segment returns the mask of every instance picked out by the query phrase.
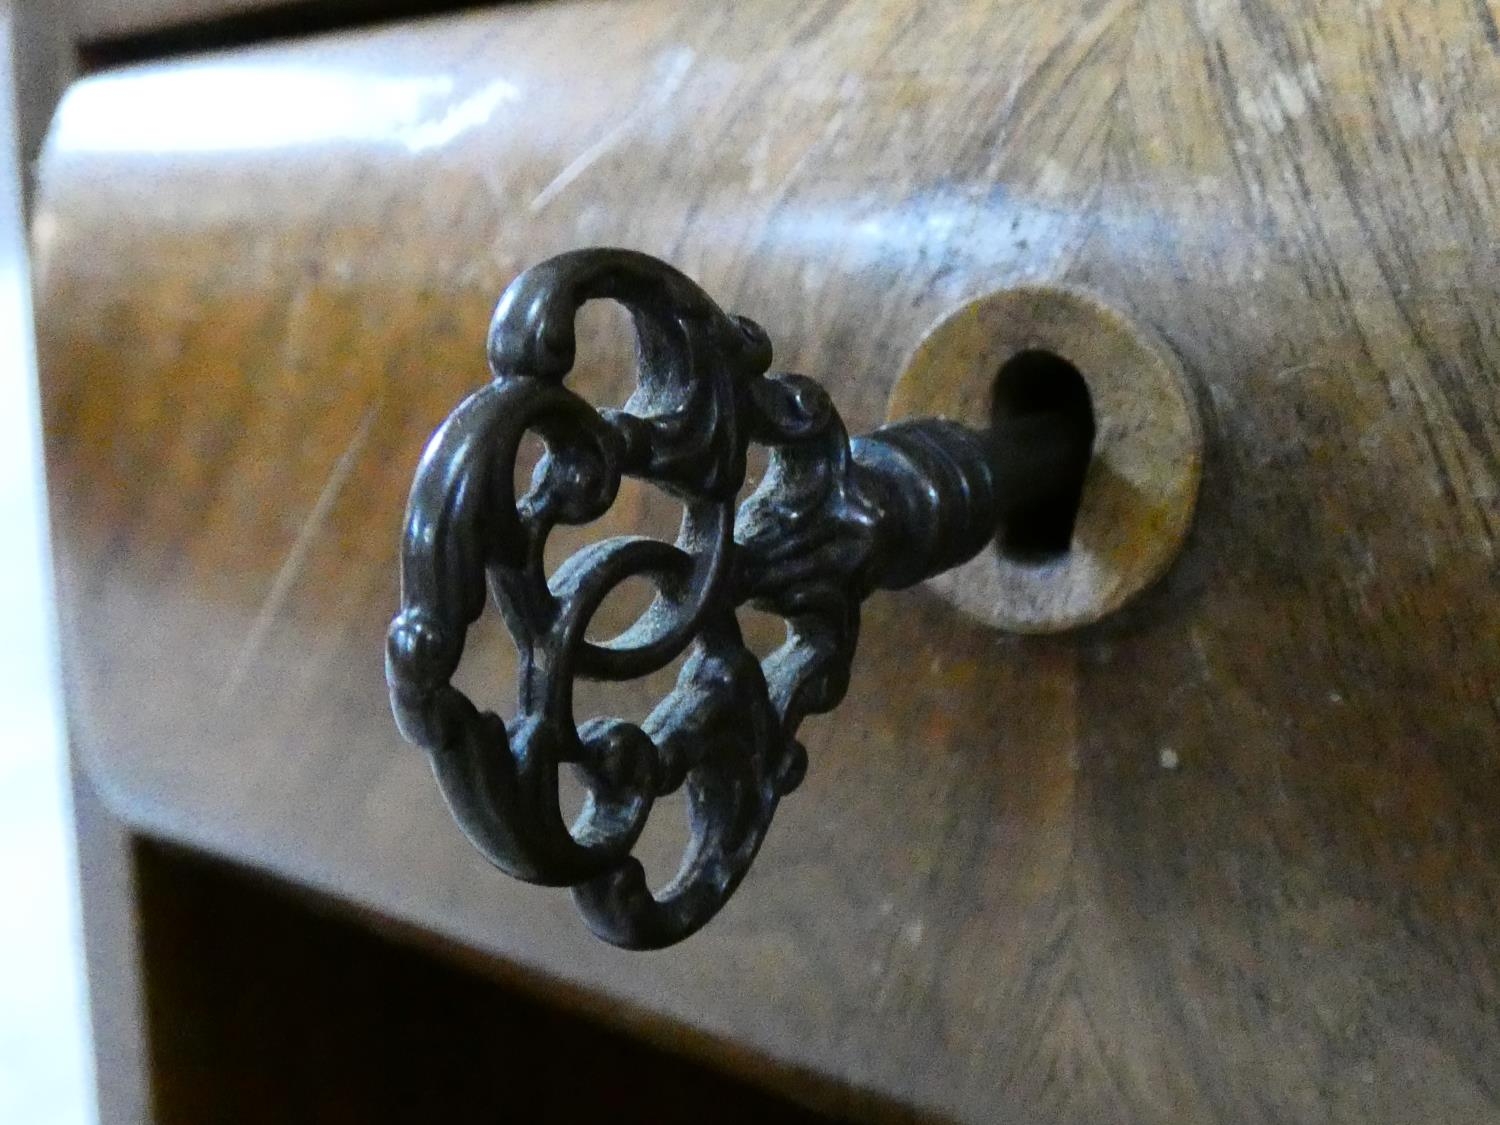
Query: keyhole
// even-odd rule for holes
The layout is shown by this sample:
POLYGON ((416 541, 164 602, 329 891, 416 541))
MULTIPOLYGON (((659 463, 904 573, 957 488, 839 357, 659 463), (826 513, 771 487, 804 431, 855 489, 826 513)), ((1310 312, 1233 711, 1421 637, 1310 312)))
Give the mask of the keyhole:
POLYGON ((1096 435, 1096 425, 1091 396, 1084 377, 1072 363, 1052 351, 1033 349, 1018 352, 1003 364, 995 377, 991 413, 992 433, 1003 451, 1002 465, 1013 466, 1014 479, 1003 485, 1010 500, 996 536, 997 549, 1009 560, 1033 566, 1053 561, 1069 552, 1096 435))

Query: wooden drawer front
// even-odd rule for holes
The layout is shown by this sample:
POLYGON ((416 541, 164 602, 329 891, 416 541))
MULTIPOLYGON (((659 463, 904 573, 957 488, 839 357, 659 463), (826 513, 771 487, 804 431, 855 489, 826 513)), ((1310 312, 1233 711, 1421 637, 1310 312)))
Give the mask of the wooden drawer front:
MULTIPOLYGON (((1481 1120, 1500 1110, 1500 766, 1497 399, 1500 100, 1494 25, 1474 3, 1094 3, 1064 13, 1042 1, 643 3, 544 3, 90 78, 68 96, 45 160, 38 221, 45 415, 75 743, 116 807, 140 829, 247 862, 451 939, 692 1051, 744 1066, 819 1104, 867 1115, 893 1105, 952 1121, 1481 1120), (853 429, 877 425, 903 357, 932 323, 966 299, 1023 278, 1092 286, 1162 331, 1200 384, 1210 452, 1198 522, 1183 559, 1142 605, 1105 625, 1052 639, 1004 638, 920 591, 869 602, 849 699, 805 728, 812 764, 741 891, 708 930, 664 955, 628 955, 592 940, 563 894, 516 884, 488 868, 452 826, 421 755, 398 740, 382 683, 382 636, 396 601, 396 541, 409 478, 428 432, 485 375, 483 337, 495 295, 523 266, 592 243, 634 247, 667 258, 772 333, 779 366, 823 377, 853 429)), ((572 383, 597 402, 620 402, 630 385, 613 322, 598 318, 572 383)), ((497 626, 467 654, 466 683, 491 707, 509 706, 514 657, 497 626)), ((605 531, 658 526, 663 506, 645 494, 611 512, 605 531)), ((660 683, 588 701, 639 719, 660 683)))

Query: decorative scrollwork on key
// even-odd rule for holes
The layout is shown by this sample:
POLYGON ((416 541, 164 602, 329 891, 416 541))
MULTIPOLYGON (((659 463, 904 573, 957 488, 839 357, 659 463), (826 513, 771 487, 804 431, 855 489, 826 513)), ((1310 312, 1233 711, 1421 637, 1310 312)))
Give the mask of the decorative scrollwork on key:
POLYGON ((795 734, 804 717, 836 707, 847 689, 863 599, 877 587, 900 588, 968 559, 990 540, 1003 513, 999 484, 1005 464, 985 435, 936 419, 897 424, 851 442, 826 392, 805 376, 770 373, 771 343, 755 322, 726 314, 695 284, 667 264, 639 253, 595 248, 561 255, 518 276, 499 301, 487 341, 493 381, 462 402, 435 433, 418 466, 403 531, 401 608, 388 633, 387 678, 401 733, 428 751, 443 795, 469 839, 494 865, 527 882, 571 887, 588 925, 602 939, 630 948, 665 947, 700 929, 724 904, 750 868, 781 798, 799 785, 808 759, 795 734), (619 301, 632 315, 637 341, 637 388, 622 410, 597 410, 563 384, 575 360, 575 315, 593 298, 619 301), (683 502, 684 516, 675 544, 633 535, 605 539, 575 553, 547 579, 542 552, 554 526, 593 522, 614 503, 623 475, 650 481, 683 502), (450 682, 489 593, 518 648, 518 706, 510 722, 479 708, 450 682), (576 680, 632 680, 665 668, 686 653, 676 684, 642 724, 574 714, 576 680), (657 798, 684 786, 691 838, 676 877, 654 895, 632 851, 657 798), (655 585, 654 602, 631 628, 607 643, 588 640, 590 619, 613 589, 638 576, 655 585), (744 644, 734 610, 745 603, 786 619, 786 641, 762 662, 744 644), (523 438, 531 432, 546 446, 524 495, 517 496, 512 477, 523 438), (559 769, 574 769, 587 791, 582 811, 570 826, 559 807, 559 769), (768 468, 757 490, 736 508, 751 441, 769 448, 768 468))

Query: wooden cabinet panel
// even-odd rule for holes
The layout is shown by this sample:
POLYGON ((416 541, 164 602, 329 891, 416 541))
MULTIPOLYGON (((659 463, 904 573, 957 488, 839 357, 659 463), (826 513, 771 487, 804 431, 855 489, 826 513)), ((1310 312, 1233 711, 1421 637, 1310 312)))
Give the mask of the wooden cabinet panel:
MULTIPOLYGON (((453 940, 647 1036, 747 1070, 823 1108, 947 1121, 1488 1121, 1500 1112, 1500 605, 1497 593, 1500 37, 1486 5, 1103 0, 1068 11, 1035 0, 847 3, 591 3, 578 0, 99 76, 69 94, 44 163, 38 244, 49 470, 75 745, 111 801, 138 829, 234 858, 453 940), (406 486, 427 433, 484 374, 483 333, 496 294, 526 264, 590 243, 630 246, 667 258, 772 333, 781 366, 822 377, 854 429, 877 424, 903 357, 940 316, 972 296, 1024 279, 1088 285, 1162 331, 1200 386, 1210 450, 1196 529, 1178 566, 1140 605, 1098 627, 1049 639, 998 636, 920 591, 869 602, 849 699, 805 728, 812 763, 744 886, 710 928, 666 954, 628 955, 589 938, 564 894, 516 884, 488 868, 452 827, 420 754, 401 744, 388 713, 381 663, 406 486)), ((597 402, 620 401, 630 381, 615 331, 599 319, 573 383, 597 402)), ((496 628, 467 654, 467 686, 503 711, 514 657, 496 628)), ((645 495, 611 513, 605 530, 658 527, 662 506, 645 495)), ((639 719, 655 683, 591 697, 589 705, 639 719)))

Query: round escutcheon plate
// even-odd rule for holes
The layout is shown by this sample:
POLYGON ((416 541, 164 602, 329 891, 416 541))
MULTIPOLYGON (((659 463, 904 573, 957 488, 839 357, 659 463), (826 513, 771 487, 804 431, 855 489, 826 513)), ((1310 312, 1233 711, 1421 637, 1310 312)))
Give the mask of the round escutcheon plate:
POLYGON ((997 376, 1007 361, 1024 352, 1052 353, 1081 375, 1089 392, 1097 432, 1069 549, 1045 561, 1009 558, 997 548, 987 549, 969 563, 930 580, 928 585, 971 616, 1005 630, 1028 633, 1057 632, 1091 623, 1121 607, 1165 572, 1186 538, 1197 498, 1202 462, 1202 432, 1192 389, 1177 358, 1156 335, 1092 294, 1069 288, 1027 286, 996 292, 966 304, 936 326, 916 348, 892 391, 887 416, 889 420, 933 414, 983 429, 990 427, 997 376))

